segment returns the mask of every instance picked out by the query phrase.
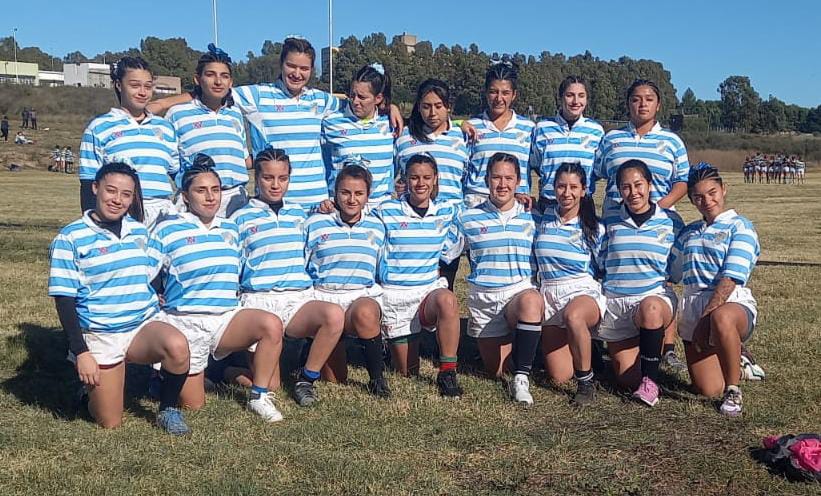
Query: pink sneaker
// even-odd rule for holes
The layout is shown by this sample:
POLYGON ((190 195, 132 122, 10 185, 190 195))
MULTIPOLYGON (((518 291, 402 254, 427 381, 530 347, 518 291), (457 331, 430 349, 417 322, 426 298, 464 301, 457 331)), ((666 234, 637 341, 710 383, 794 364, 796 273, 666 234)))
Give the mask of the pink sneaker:
POLYGON ((651 407, 655 406, 658 403, 660 391, 658 385, 653 380, 648 377, 643 377, 637 390, 632 394, 633 398, 641 401, 651 407))

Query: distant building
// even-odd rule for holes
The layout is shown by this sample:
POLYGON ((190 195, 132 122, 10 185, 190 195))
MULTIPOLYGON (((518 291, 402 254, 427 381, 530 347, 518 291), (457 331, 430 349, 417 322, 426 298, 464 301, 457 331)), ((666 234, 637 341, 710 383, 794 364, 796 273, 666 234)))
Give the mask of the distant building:
POLYGON ((0 83, 17 83, 34 86, 38 84, 38 77, 39 69, 38 64, 34 63, 8 61, 0 60, 0 83))
MULTIPOLYGON (((323 75, 328 74, 330 70, 330 62, 331 48, 327 46, 321 49, 321 70, 323 75)), ((339 51, 339 47, 333 47, 333 51, 335 58, 339 51)))
POLYGON ((91 63, 65 63, 63 67, 64 83, 66 86, 111 88, 110 67, 108 64, 91 63))
POLYGON ((418 42, 416 35, 409 34, 404 32, 400 37, 400 41, 404 46, 407 52, 407 53, 411 54, 415 52, 416 46, 418 42))
POLYGON ((168 95, 173 94, 181 94, 181 80, 179 77, 171 76, 156 76, 154 79, 154 92, 158 94, 168 95))
POLYGON ((39 86, 53 87, 60 86, 64 86, 64 73, 57 71, 39 71, 38 74, 39 86))

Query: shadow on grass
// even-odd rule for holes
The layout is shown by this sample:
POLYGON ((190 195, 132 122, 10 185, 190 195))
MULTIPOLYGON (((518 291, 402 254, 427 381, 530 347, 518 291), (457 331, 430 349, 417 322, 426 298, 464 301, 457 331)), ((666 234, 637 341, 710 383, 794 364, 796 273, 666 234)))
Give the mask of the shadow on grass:
MULTIPOLYGON (((19 332, 6 338, 6 349, 11 351, 22 348, 27 358, 17 368, 14 376, 0 383, 2 390, 14 396, 23 404, 48 410, 56 418, 69 421, 79 418, 91 420, 85 407, 82 385, 78 379, 74 367, 66 358, 67 344, 64 333, 60 330, 43 327, 35 324, 25 323, 18 326, 19 332)), ((137 417, 149 419, 153 419, 155 415, 136 400, 145 393, 149 370, 144 366, 128 365, 126 375, 126 391, 125 408, 137 417)))

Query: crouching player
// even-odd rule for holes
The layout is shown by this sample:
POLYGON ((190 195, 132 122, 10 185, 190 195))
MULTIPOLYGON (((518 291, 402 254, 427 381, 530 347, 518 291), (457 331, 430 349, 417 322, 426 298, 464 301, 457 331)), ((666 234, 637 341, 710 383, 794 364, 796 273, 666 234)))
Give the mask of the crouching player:
POLYGON ((399 199, 383 202, 374 213, 383 221, 386 231, 386 240, 379 267, 379 276, 383 289, 383 306, 382 329, 384 335, 389 341, 395 367, 405 376, 419 374, 419 334, 422 329, 436 331, 439 348, 439 371, 436 381, 440 394, 446 397, 459 397, 462 393, 456 374, 460 328, 458 302, 455 295, 448 289, 448 280, 439 274, 439 263, 445 239, 456 212, 453 203, 437 201, 438 169, 435 159, 429 155, 413 155, 405 164, 404 177, 408 192, 399 199))
POLYGON ((58 315, 68 339, 70 355, 74 362, 80 379, 89 393, 89 412, 98 424, 109 429, 121 426, 125 377, 125 362, 141 364, 159 363, 166 378, 160 391, 159 413, 156 420, 159 427, 174 435, 188 434, 189 429, 177 407, 179 395, 188 374, 189 354, 185 337, 174 327, 157 319, 158 299, 150 284, 152 276, 157 273, 157 265, 149 253, 152 242, 144 225, 139 222, 143 219, 142 197, 138 175, 130 166, 120 163, 108 163, 99 168, 91 187, 96 207, 85 212, 83 217, 65 226, 50 245, 49 295, 55 298, 58 315))
POLYGON ((532 405, 533 398, 529 390, 529 376, 541 336, 541 326, 544 314, 544 301, 533 285, 533 250, 535 227, 533 216, 515 198, 516 190, 520 183, 520 171, 518 159, 512 155, 500 152, 493 155, 488 164, 486 182, 489 189, 489 199, 477 206, 461 211, 451 226, 442 259, 448 264, 461 254, 464 249, 469 250, 470 272, 467 278, 469 288, 468 303, 470 318, 468 334, 477 339, 480 353, 488 376, 498 378, 504 374, 507 358, 513 353, 513 379, 509 384, 511 397, 518 403, 532 405))
POLYGON ((688 197, 704 218, 687 226, 678 236, 671 255, 671 273, 674 280, 681 280, 684 286, 679 332, 684 342, 689 371, 696 391, 706 396, 716 397, 724 393, 719 412, 730 417, 742 415, 742 395, 740 390, 742 343, 751 337, 757 316, 756 301, 746 286, 760 253, 757 233, 749 220, 724 206, 727 190, 717 169, 706 163, 701 163, 690 172, 688 183, 688 197))

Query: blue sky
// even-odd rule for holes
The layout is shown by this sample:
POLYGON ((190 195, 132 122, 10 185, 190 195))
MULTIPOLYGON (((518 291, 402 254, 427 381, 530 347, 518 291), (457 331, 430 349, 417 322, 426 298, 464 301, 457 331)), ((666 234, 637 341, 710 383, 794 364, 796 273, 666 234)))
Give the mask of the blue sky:
MULTIPOLYGON (((821 1, 704 0, 644 2, 615 2, 611 1, 559 2, 552 0, 473 0, 469 1, 419 0, 402 1, 334 0, 334 38, 352 34, 360 37, 380 30, 389 38, 406 30, 435 45, 476 44, 486 52, 538 54, 543 50, 571 55, 588 51, 604 60, 626 56, 659 60, 670 71, 679 95, 690 86, 701 99, 718 99, 717 85, 729 75, 747 75, 763 99, 771 94, 787 102, 812 107, 821 104, 821 1)), ((213 39, 211 0, 74 0, 66 3, 53 0, 24 0, 3 9, 0 35, 9 35, 15 26, 21 46, 35 45, 60 56, 77 49, 89 56, 107 50, 116 51, 137 45, 144 36, 185 37, 191 46, 202 49, 213 39)), ((220 46, 239 59, 250 50, 258 53, 265 39, 280 40, 287 34, 302 34, 318 47, 328 45, 328 0, 218 0, 220 46)))

